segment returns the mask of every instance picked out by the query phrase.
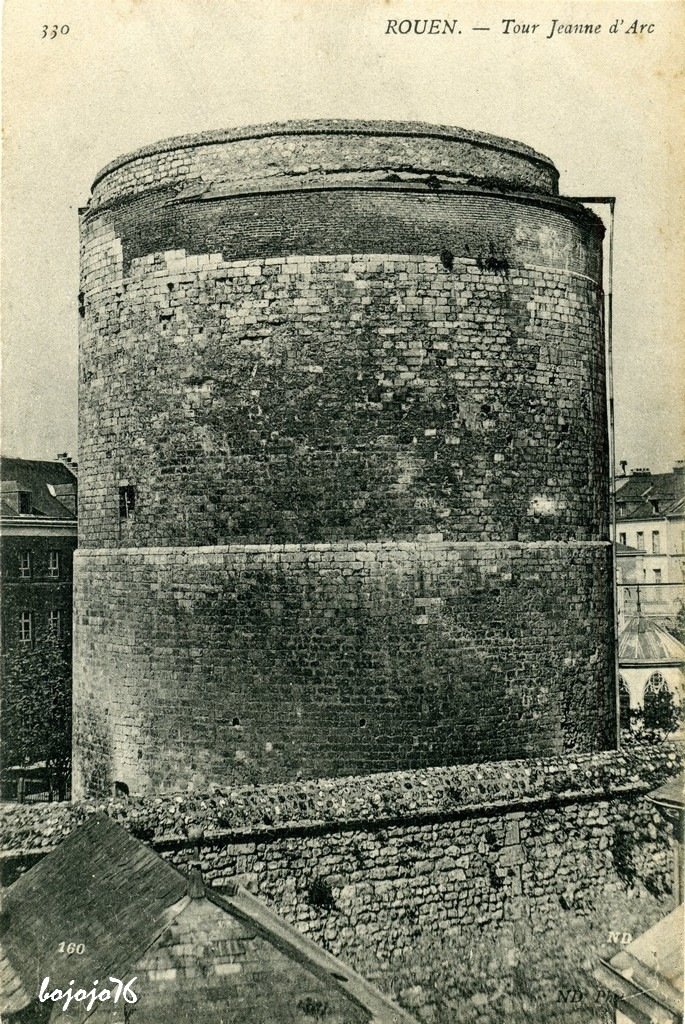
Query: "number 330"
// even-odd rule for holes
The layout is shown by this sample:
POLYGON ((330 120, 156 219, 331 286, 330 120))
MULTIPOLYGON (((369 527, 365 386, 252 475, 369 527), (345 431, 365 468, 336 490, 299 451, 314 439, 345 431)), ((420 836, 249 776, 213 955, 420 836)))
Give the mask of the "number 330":
POLYGON ((60 26, 56 25, 51 26, 47 25, 43 25, 42 37, 43 39, 47 38, 54 39, 58 34, 63 35, 67 35, 69 32, 69 25, 64 25, 60 26))

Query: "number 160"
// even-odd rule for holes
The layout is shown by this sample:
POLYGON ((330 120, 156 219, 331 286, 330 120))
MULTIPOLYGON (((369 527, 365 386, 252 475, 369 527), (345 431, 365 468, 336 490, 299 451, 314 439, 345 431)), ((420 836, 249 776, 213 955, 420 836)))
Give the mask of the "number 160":
POLYGON ((70 943, 61 942, 58 946, 58 953, 65 953, 69 956, 74 954, 81 955, 85 952, 85 943, 80 943, 68 942, 70 943))

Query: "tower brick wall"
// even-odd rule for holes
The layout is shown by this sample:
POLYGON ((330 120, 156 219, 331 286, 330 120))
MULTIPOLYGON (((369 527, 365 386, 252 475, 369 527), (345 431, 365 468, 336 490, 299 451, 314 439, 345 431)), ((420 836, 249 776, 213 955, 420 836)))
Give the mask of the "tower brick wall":
POLYGON ((518 143, 432 126, 313 122, 171 140, 113 163, 98 177, 89 206, 82 210, 79 549, 76 562, 75 789, 95 793, 119 779, 134 791, 231 781, 263 781, 603 749, 614 744, 615 722, 604 356, 601 315, 601 224, 580 205, 556 196, 557 173, 549 161, 518 143))

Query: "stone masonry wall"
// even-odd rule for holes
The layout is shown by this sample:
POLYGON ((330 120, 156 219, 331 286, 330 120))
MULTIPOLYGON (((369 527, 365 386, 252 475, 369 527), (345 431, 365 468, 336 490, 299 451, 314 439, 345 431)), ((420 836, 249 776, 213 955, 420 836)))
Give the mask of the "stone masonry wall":
POLYGON ((77 793, 105 791, 116 781, 124 782, 132 793, 214 783, 263 782, 323 775, 602 749, 614 743, 613 721, 604 710, 615 703, 612 644, 605 624, 611 609, 608 544, 453 544, 434 536, 403 543, 361 543, 180 549, 78 550, 76 596, 74 786, 77 793))
POLYGON ((134 262, 129 277, 122 278, 121 241, 106 232, 94 238, 83 266, 87 303, 81 354, 79 542, 81 547, 396 538, 437 529, 452 540, 602 538, 607 536, 607 469, 603 346, 597 313, 597 286, 578 273, 528 266, 502 272, 459 258, 448 271, 437 256, 294 257, 226 263, 220 255, 191 257, 173 252, 134 262), (136 489, 135 517, 121 522, 118 489, 127 483, 136 489))
POLYGON ((487 181, 542 193, 556 193, 558 174, 551 161, 523 144, 461 129, 414 123, 343 121, 308 121, 211 132, 166 140, 114 161, 100 172, 93 187, 92 205, 100 206, 162 187, 187 188, 189 181, 195 190, 222 181, 231 181, 241 188, 272 186, 286 178, 301 186, 350 175, 386 178, 390 175, 439 173, 460 184, 487 181))
MULTIPOLYGON (((201 862, 218 887, 235 878, 275 907, 313 939, 323 942, 331 952, 352 958, 372 952, 382 961, 410 951, 418 935, 445 936, 452 929, 477 929, 479 925, 529 916, 550 920, 567 908, 588 905, 597 894, 625 886, 616 868, 625 848, 664 885, 668 885, 671 853, 666 840, 656 839, 663 827, 657 811, 636 794, 623 798, 532 810, 479 815, 460 821, 399 823, 371 830, 362 829, 339 832, 333 844, 329 834, 202 846, 201 862), (627 820, 635 829, 631 837, 623 830, 627 820)), ((196 852, 167 851, 166 855, 179 867, 186 866, 196 852)))
POLYGON ((118 780, 135 792, 228 781, 259 781, 603 749, 614 745, 616 728, 608 525, 608 455, 601 280, 602 224, 579 203, 557 196, 557 173, 548 159, 515 142, 436 126, 314 121, 171 140, 117 160, 99 175, 88 207, 81 211, 79 557, 77 562, 74 763, 76 793, 103 791, 118 780))
POLYGON ((158 797, 42 807, 0 808, 0 861, 7 885, 21 868, 45 853, 88 814, 103 809, 183 870, 198 859, 208 882, 219 887, 235 880, 248 887, 306 934, 351 961, 374 954, 383 960, 411 949, 419 936, 446 936, 452 928, 476 929, 489 922, 529 917, 543 922, 568 909, 586 907, 600 894, 634 885, 662 896, 670 890, 672 857, 668 827, 644 795, 680 769, 682 750, 667 746, 616 753, 391 773, 380 775, 158 797))

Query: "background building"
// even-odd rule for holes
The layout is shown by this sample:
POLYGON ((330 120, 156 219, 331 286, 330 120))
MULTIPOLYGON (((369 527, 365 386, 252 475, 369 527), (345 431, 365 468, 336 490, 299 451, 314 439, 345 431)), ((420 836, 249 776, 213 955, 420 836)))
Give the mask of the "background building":
POLYGON ((69 729, 61 710, 71 688, 72 563, 77 541, 77 466, 65 454, 56 461, 39 461, 3 457, 0 461, 1 485, 0 524, 0 557, 2 592, 0 680, 0 761, 4 795, 14 794, 18 773, 8 774, 9 768, 33 765, 44 785, 43 767, 59 747, 59 730, 69 729), (55 707, 53 700, 52 686, 59 687, 61 695, 55 707))
POLYGON ((616 522, 618 603, 619 618, 634 613, 639 599, 643 616, 666 618, 676 615, 683 601, 685 573, 685 462, 677 462, 671 473, 653 474, 647 469, 636 469, 617 478, 615 494, 616 522))
MULTIPOLYGON (((619 682, 623 712, 629 707, 643 709, 645 726, 651 728, 667 728, 668 710, 669 701, 664 698, 670 693, 676 704, 681 705, 685 691, 685 646, 655 619, 642 615, 639 610, 636 614, 628 616, 619 635, 619 682)), ((622 715, 622 724, 626 724, 626 717, 622 715)))
POLYGON ((642 709, 645 725, 654 725, 669 718, 669 693, 676 705, 682 704, 685 679, 685 645, 672 633, 685 596, 685 463, 678 462, 671 473, 653 474, 647 469, 640 468, 627 473, 627 462, 621 462, 621 474, 615 480, 617 604, 619 632, 619 683, 623 725, 628 725, 629 709, 642 709))

